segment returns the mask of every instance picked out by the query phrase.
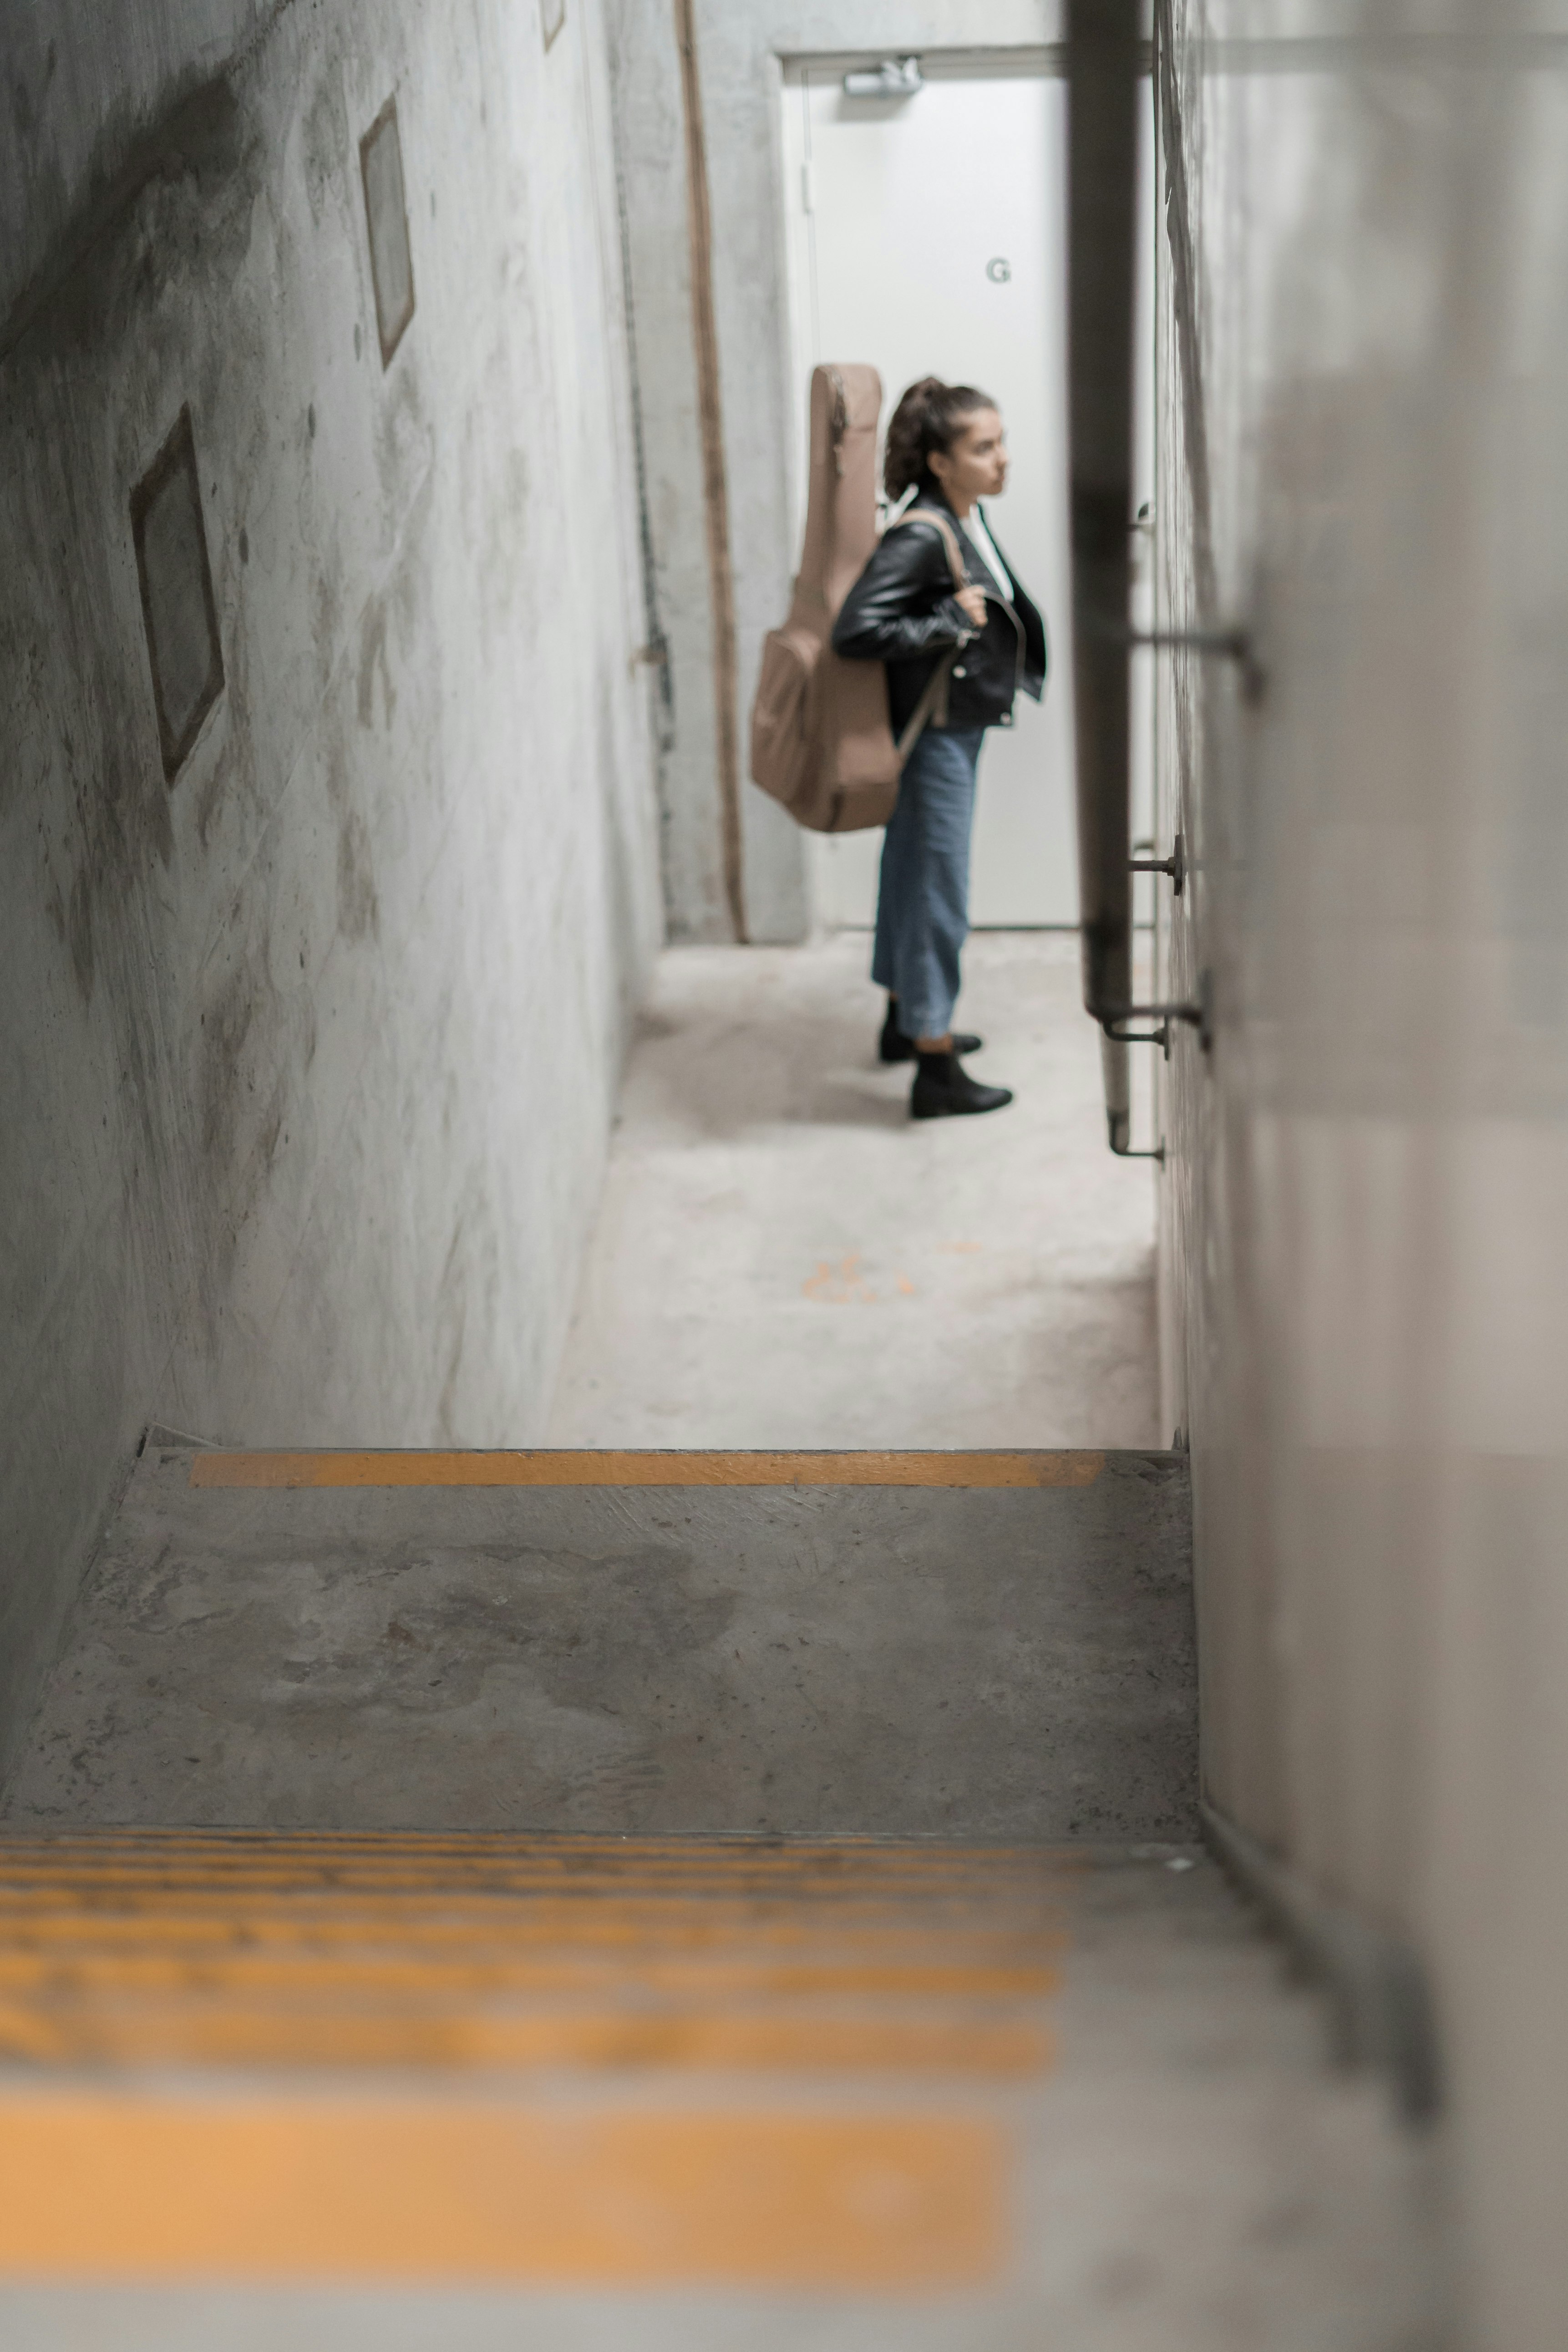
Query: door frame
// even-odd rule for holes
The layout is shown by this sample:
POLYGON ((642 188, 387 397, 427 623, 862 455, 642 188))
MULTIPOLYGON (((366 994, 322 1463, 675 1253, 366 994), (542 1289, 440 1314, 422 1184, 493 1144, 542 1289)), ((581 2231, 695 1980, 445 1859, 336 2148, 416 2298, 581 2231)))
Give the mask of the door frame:
MULTIPOLYGON (((792 543, 799 547, 805 520, 811 348, 810 113, 801 97, 814 73, 835 76, 876 65, 891 51, 859 48, 778 53, 779 89, 774 119, 779 144, 775 185, 786 309, 784 340, 789 371, 786 408, 792 425, 787 453, 788 509, 792 543)), ((1152 503, 1156 480, 1155 299, 1159 218, 1152 55, 1142 81, 1146 94, 1142 164, 1145 261, 1139 289, 1139 345, 1144 358, 1135 392, 1136 474, 1152 503)), ((1066 77, 1068 46, 1060 43, 927 47, 918 52, 926 81, 1066 77)), ((1134 662, 1131 688, 1134 837, 1152 832, 1158 703, 1148 662, 1134 662)), ((812 934, 821 933, 823 843, 812 837, 806 863, 812 934)), ((1155 914, 1154 877, 1135 876, 1134 929, 1152 931, 1155 914)), ((1147 557, 1144 577, 1134 582, 1135 614, 1152 600, 1155 545, 1152 531, 1142 541, 1147 557)), ((1071 661, 1070 613, 1053 621, 1052 663, 1059 668, 1071 661)), ((867 109, 919 103, 918 95, 909 100, 865 100, 867 109)), ((1078 927, 1044 924, 1027 927, 1051 930, 1078 927)))

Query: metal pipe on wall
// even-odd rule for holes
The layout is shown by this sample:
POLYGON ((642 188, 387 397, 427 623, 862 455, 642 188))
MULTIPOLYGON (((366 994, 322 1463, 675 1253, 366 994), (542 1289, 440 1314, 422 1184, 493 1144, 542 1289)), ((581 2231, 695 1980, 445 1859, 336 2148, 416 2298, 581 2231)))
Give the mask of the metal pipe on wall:
MULTIPOLYGON (((1100 1026, 1109 1145, 1118 1155, 1163 1159, 1163 1150, 1131 1153, 1128 1044, 1155 1043, 1169 1050, 1173 1023, 1190 1023, 1208 1046, 1207 992, 1190 1003, 1139 1003, 1133 1002, 1130 708, 1130 660, 1133 646, 1183 645, 1239 661, 1249 693, 1260 679, 1247 635, 1237 630, 1134 631, 1131 625, 1134 370, 1140 83, 1149 69, 1142 0, 1067 0, 1067 51, 1069 110, 1068 239, 1069 507, 1073 593, 1077 819, 1085 1005, 1100 1026), (1156 1026, 1129 1029, 1139 1019, 1156 1026)), ((1179 844, 1169 859, 1143 861, 1143 869, 1166 872, 1181 894, 1183 864, 1179 844)))
POLYGON ((1131 1120, 1127 1043, 1117 1030, 1133 1014, 1129 687, 1132 505, 1133 357, 1139 79, 1146 68, 1139 0, 1068 0, 1067 45, 1069 110, 1068 235, 1069 502, 1073 594, 1077 817, 1085 1005, 1103 1027, 1102 1054, 1109 1140, 1113 1152, 1129 1152, 1131 1120))
POLYGON ((1077 811, 1086 1008, 1100 1022, 1126 1017, 1131 1006, 1131 901, 1129 775, 1129 689, 1138 80, 1142 63, 1139 0, 1068 0, 1068 428, 1077 760, 1077 811))

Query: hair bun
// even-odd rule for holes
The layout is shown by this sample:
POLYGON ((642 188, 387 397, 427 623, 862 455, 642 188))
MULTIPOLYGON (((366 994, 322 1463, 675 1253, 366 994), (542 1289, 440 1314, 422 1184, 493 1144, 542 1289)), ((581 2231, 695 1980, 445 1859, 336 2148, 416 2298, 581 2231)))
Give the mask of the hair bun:
POLYGON ((980 410, 996 406, 989 395, 970 385, 952 386, 930 374, 906 387, 889 423, 884 453, 884 483, 889 497, 897 501, 911 488, 923 483, 935 483, 928 462, 933 451, 947 453, 963 427, 964 420, 980 410))

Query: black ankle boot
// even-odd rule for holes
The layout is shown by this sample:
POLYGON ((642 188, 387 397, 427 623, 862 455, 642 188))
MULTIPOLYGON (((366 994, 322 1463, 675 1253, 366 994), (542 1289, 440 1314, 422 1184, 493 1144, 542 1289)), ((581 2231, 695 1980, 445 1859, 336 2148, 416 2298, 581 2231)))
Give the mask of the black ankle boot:
POLYGON ((984 1085, 972 1078, 963 1069, 955 1052, 918 1052, 918 1070, 913 1084, 910 1104, 911 1116, 917 1119, 978 1114, 996 1110, 1011 1103, 1014 1097, 1010 1089, 984 1085))
MULTIPOLYGON (((896 998, 889 996, 885 1022, 879 1042, 879 1058, 884 1064, 906 1063, 914 1059, 918 1050, 914 1041, 899 1027, 896 998)), ((972 1033, 953 1033, 953 1051, 959 1055, 972 1054, 981 1050, 984 1040, 972 1033)))

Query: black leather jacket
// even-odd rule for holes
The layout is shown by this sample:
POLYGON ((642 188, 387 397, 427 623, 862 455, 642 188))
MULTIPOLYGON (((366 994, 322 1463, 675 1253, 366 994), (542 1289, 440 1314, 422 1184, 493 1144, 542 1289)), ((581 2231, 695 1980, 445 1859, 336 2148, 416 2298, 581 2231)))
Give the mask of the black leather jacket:
POLYGON ((941 498, 922 489, 907 512, 935 509, 957 525, 968 580, 984 589, 988 615, 984 630, 976 631, 953 595, 951 572, 942 539, 935 528, 901 524, 885 533, 839 613, 831 638, 835 652, 849 659, 881 660, 887 664, 890 720, 897 736, 915 709, 935 662, 952 646, 960 649, 950 676, 945 719, 935 721, 953 730, 1011 724, 1013 702, 1019 689, 1038 700, 1047 671, 1047 646, 1042 617, 1014 575, 1014 596, 1009 604, 974 546, 941 498))

